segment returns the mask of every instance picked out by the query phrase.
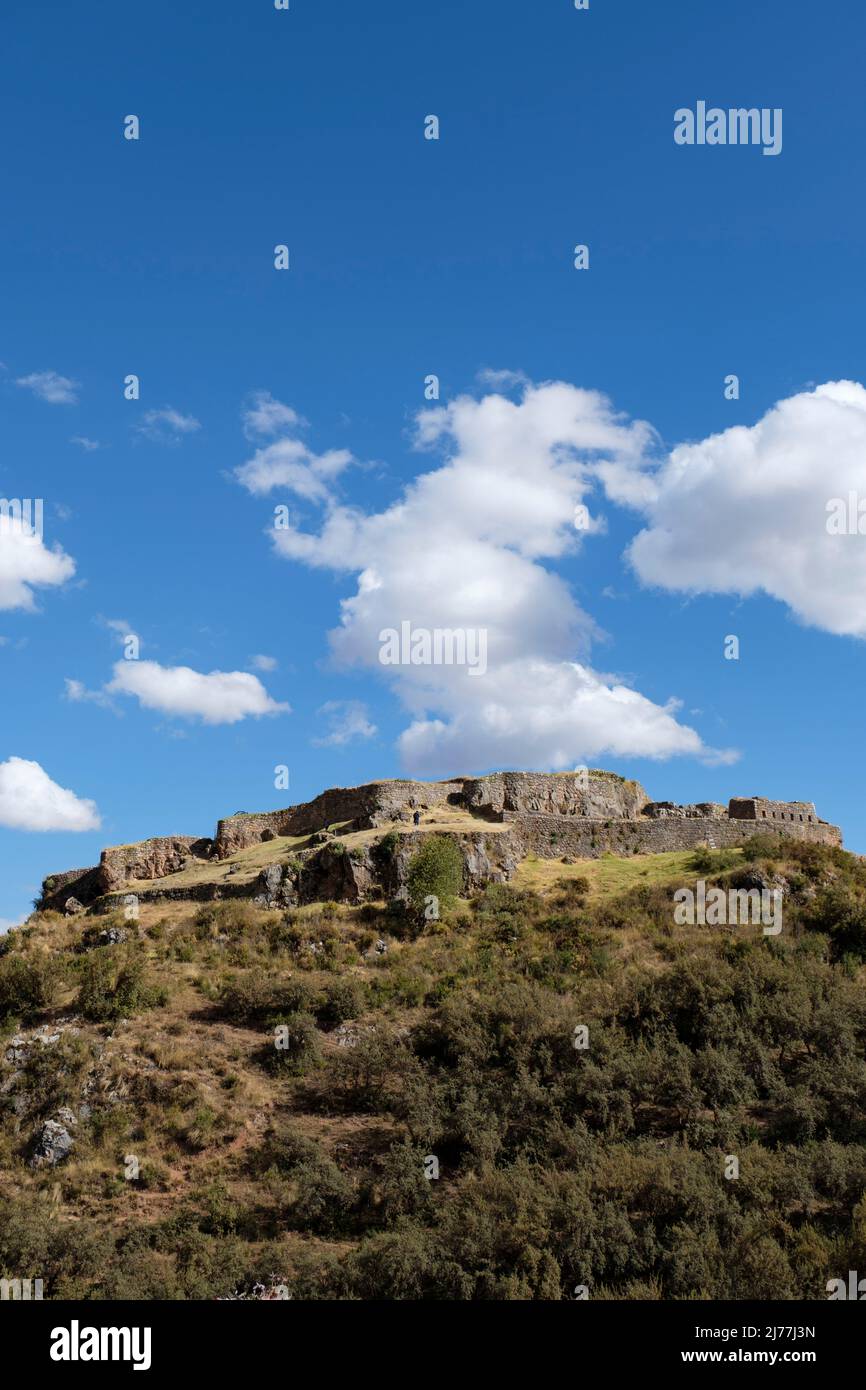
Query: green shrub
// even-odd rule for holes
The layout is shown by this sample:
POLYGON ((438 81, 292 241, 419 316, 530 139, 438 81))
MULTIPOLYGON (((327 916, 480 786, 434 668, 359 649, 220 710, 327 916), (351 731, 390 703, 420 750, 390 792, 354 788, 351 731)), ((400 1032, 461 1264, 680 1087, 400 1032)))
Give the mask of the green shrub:
POLYGON ((196 934, 200 939, 223 934, 231 937, 254 931, 259 923, 259 913, 250 901, 243 899, 231 899, 204 904, 196 914, 194 920, 196 934))
POLYGON ((327 984, 315 1011, 317 1020, 321 1026, 336 1026, 347 1020, 356 1018, 363 1010, 364 990, 360 982, 350 976, 343 976, 327 984))
POLYGON ((308 1013, 295 1013, 274 1021, 274 1036, 264 1055, 264 1061, 270 1070, 287 1072, 293 1075, 301 1075, 318 1062, 321 1055, 321 1045, 315 1019, 308 1013))
POLYGON ((107 1022, 129 1017, 164 1002, 164 991, 150 989, 144 985, 144 964, 140 957, 120 950, 113 946, 98 947, 87 955, 80 966, 80 982, 76 1006, 86 1019, 95 1022, 107 1022))
POLYGON ((451 838, 437 835, 425 840, 410 862, 407 881, 409 904, 415 916, 420 919, 424 918, 427 899, 434 897, 438 900, 440 913, 445 910, 461 892, 463 884, 463 857, 458 844, 451 838))
POLYGON ((0 1018, 17 1017, 26 1020, 52 1003, 64 974, 62 962, 55 957, 40 955, 25 957, 17 952, 8 952, 0 956, 0 1018))

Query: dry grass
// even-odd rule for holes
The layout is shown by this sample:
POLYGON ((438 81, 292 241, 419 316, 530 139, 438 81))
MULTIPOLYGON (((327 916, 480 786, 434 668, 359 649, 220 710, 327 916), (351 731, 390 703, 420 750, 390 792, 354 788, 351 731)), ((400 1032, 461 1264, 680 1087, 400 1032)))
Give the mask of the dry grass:
POLYGON ((592 903, 625 892, 639 885, 654 885, 687 881, 696 877, 690 867, 694 851, 689 850, 629 857, 603 856, 599 858, 581 859, 567 865, 558 860, 530 857, 522 861, 513 881, 516 887, 532 890, 544 894, 550 892, 561 879, 586 878, 590 884, 589 897, 592 903))

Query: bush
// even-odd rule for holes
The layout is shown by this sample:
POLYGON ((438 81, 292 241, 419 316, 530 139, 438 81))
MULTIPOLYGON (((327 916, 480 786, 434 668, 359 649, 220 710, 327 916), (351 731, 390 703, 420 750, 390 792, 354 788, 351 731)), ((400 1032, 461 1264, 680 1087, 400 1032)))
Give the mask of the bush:
POLYGON ((201 939, 216 935, 224 934, 232 937, 254 930, 258 924, 259 918, 257 910, 247 899, 235 899, 205 904, 196 914, 194 920, 196 935, 201 939))
POLYGON ((356 1018, 363 1010, 364 991, 361 983, 351 977, 343 977, 328 983, 315 1010, 317 1021, 323 1026, 336 1026, 347 1020, 356 1018))
POLYGON ((8 952, 0 957, 0 1018, 19 1017, 25 1020, 52 1003, 63 975, 62 965, 57 959, 41 955, 29 958, 13 952, 8 952))
POLYGON ((438 899, 440 912, 448 907, 463 888, 463 858, 459 846, 453 839, 443 836, 432 836, 424 842, 413 858, 409 867, 407 883, 409 903, 416 917, 423 919, 425 915, 426 900, 431 897, 438 899))
POLYGON ((250 1024, 262 1021, 276 1007, 277 991, 275 983, 260 969, 254 969, 239 976, 233 977, 223 986, 220 999, 221 1010, 226 1017, 238 1022, 250 1024))
POLYGON ((143 983, 144 969, 142 960, 136 956, 119 952, 115 946, 95 948, 84 960, 80 968, 80 983, 77 1001, 77 1007, 84 1017, 93 1022, 107 1022, 129 1017, 164 1002, 164 992, 147 988, 143 983))
POLYGON ((265 1063, 270 1070, 287 1072, 293 1075, 300 1075, 318 1062, 321 1055, 321 1045, 315 1019, 307 1013, 296 1013, 274 1022, 274 1038, 264 1055, 265 1063))
POLYGON ((786 857, 791 845, 778 837, 766 834, 756 834, 744 843, 741 848, 743 857, 750 862, 758 859, 779 860, 786 857))

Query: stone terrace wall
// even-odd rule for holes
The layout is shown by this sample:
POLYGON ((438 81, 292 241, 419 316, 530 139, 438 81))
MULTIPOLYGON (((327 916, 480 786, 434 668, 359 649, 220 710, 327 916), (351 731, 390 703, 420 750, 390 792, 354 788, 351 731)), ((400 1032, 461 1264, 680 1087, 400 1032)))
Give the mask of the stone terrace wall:
POLYGON ((468 808, 498 815, 504 813, 526 813, 590 817, 598 819, 631 819, 639 816, 648 800, 645 790, 639 783, 591 771, 588 775, 570 774, 500 773, 477 779, 463 779, 464 801, 468 808))
POLYGON ((758 833, 828 845, 841 845, 841 835, 837 827, 826 824, 771 823, 757 825, 752 821, 703 817, 645 819, 641 821, 613 820, 607 823, 585 818, 506 813, 504 819, 515 826, 526 852, 532 852, 542 858, 557 858, 567 854, 576 858, 599 857, 606 851, 625 856, 637 853, 656 853, 697 848, 705 844, 713 848, 738 846, 758 833))

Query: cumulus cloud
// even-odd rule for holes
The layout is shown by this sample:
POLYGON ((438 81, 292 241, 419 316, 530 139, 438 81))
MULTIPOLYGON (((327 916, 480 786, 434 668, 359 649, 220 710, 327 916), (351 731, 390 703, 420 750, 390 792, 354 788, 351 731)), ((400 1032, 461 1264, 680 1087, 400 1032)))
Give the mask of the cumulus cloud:
MULTIPOLYGON (((300 531, 295 524, 271 534, 278 553, 305 564, 358 575, 356 592, 342 602, 341 624, 330 636, 337 661, 374 669, 390 680, 413 719, 399 741, 406 766, 414 771, 465 770, 503 764, 557 768, 605 754, 662 758, 677 754, 711 755, 695 731, 677 721, 674 702, 659 705, 629 689, 625 681, 593 672, 584 660, 597 629, 560 577, 542 564, 579 550, 584 534, 574 527, 575 510, 591 492, 603 468, 638 477, 656 438, 648 424, 623 420, 603 395, 558 382, 524 387, 517 403, 494 392, 420 413, 415 439, 419 449, 443 448, 445 462, 416 478, 393 505, 374 515, 341 505, 323 477, 311 500, 321 501, 325 515, 318 533, 300 531), (379 635, 408 621, 413 628, 483 631, 487 645, 487 672, 473 681, 465 665, 381 665, 379 635)), ((237 476, 252 492, 266 492, 287 478, 246 464, 237 476)))
POLYGON ((265 672, 271 672, 277 669, 278 663, 275 657, 263 654, 256 654, 251 659, 251 665, 256 669, 265 672))
POLYGON ((244 431, 248 438, 263 436, 272 436, 282 432, 296 429, 307 423, 292 408, 278 401, 267 391, 257 391, 251 395, 243 410, 243 423, 244 431))
POLYGON ((10 515, 0 514, 0 609, 18 609, 34 611, 36 606, 32 588, 61 586, 75 574, 75 562, 57 545, 49 549, 37 531, 24 520, 10 515))
POLYGON ((0 826, 11 829, 30 831, 86 831, 98 829, 101 823, 97 807, 93 801, 80 798, 74 793, 51 780, 39 763, 14 756, 0 764, 0 826))
POLYGON ((298 439, 286 437, 257 449, 251 458, 234 471, 238 479, 253 495, 264 495, 278 486, 309 502, 323 503, 328 500, 332 481, 354 461, 351 453, 345 449, 333 450, 317 455, 298 439))
POLYGON ((329 726, 329 733, 325 736, 313 740, 314 746, 343 746, 356 739, 364 740, 373 737, 377 731, 376 726, 369 721, 367 707, 360 701, 328 701, 319 709, 318 714, 325 717, 329 726))
POLYGON ((864 464, 866 457, 866 389, 858 383, 838 380, 780 401, 752 427, 737 426, 696 443, 678 445, 657 472, 633 479, 627 470, 608 480, 611 497, 642 509, 649 522, 629 546, 629 560, 644 583, 690 593, 728 593, 744 596, 762 591, 785 603, 801 621, 837 634, 866 636, 866 544, 862 535, 828 534, 828 503, 834 498, 848 506, 849 492, 865 499, 864 464))
POLYGON ((182 437, 198 431, 201 427, 200 422, 193 416, 183 414, 169 406, 146 411, 137 428, 137 434, 154 442, 172 445, 178 443, 182 437))
POLYGON ((186 666, 166 667, 152 661, 132 661, 120 660, 113 665, 113 678, 105 688, 109 695, 132 695, 144 708, 157 710, 168 715, 200 720, 207 725, 234 724, 245 718, 289 712, 289 705, 272 700, 256 676, 242 671, 200 673, 186 666))
POLYGON ((40 371, 17 379, 16 384, 32 391, 39 399, 52 404, 73 404, 77 402, 78 383, 53 371, 40 371))

